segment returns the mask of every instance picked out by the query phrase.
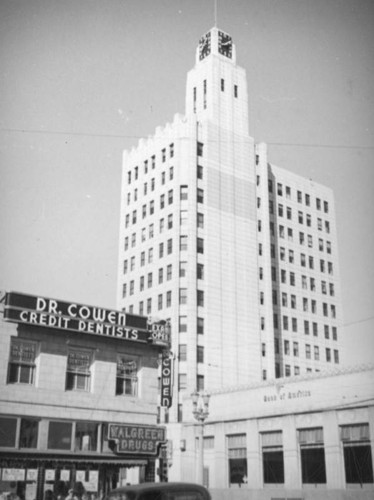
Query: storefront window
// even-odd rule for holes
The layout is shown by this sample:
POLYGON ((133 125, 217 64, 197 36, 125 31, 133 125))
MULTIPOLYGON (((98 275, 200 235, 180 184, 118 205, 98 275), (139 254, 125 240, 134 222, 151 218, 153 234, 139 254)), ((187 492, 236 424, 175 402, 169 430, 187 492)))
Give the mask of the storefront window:
POLYGON ((92 361, 92 353, 88 351, 78 350, 69 350, 67 363, 66 384, 66 390, 75 390, 90 391, 90 369, 92 361))
POLYGON ((75 451, 97 451, 97 446, 98 432, 99 424, 95 423, 85 422, 77 422, 75 430, 75 451))
POLYGON ((37 420, 33 419, 22 418, 20 428, 20 439, 19 444, 20 448, 37 448, 38 435, 39 423, 37 420))
POLYGON ((263 476, 264 484, 284 484, 284 463, 283 454, 282 431, 276 431, 274 432, 267 432, 261 434, 263 465, 263 476))
POLYGON ((8 375, 8 383, 15 383, 34 384, 35 374, 36 345, 35 343, 29 342, 16 338, 12 338, 11 340, 8 375))
POLYGON ((72 423, 66 422, 62 422, 53 421, 49 422, 48 443, 48 449, 70 450, 72 442, 72 423))
POLYGON ((0 447, 10 447, 14 448, 16 445, 16 440, 17 420, 16 418, 0 417, 0 430, 1 428, 0 437, 0 447))
POLYGON ((117 368, 116 391, 116 395, 124 395, 137 396, 138 390, 138 362, 136 358, 131 358, 127 356, 122 355, 118 355, 117 360, 117 368))
POLYGON ((352 425, 342 426, 340 429, 341 440, 343 444, 344 460, 346 483, 351 484, 360 484, 361 486, 366 483, 373 483, 373 470, 371 446, 370 442, 369 425, 367 424, 360 424, 356 425, 352 425))
POLYGON ((310 429, 303 429, 298 431, 302 473, 302 484, 326 484, 325 450, 324 449, 323 428, 312 428, 310 429))
POLYGON ((245 433, 236 435, 227 436, 228 440, 229 471, 229 485, 232 486, 234 485, 239 487, 243 484, 247 482, 247 478, 246 437, 245 433))

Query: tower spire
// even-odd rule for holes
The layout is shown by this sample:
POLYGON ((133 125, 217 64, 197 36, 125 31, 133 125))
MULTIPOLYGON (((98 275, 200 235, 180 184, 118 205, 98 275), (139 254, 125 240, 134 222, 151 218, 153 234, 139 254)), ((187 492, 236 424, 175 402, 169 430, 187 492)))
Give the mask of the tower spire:
POLYGON ((218 0, 214 0, 214 27, 217 27, 217 11, 218 9, 217 4, 218 0))

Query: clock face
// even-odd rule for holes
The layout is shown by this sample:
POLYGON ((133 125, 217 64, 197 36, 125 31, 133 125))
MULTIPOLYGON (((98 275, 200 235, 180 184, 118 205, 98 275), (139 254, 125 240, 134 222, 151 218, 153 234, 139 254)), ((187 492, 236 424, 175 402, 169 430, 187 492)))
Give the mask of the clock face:
POLYGON ((227 57, 231 58, 232 56, 232 40, 231 36, 228 35, 220 31, 219 30, 218 37, 218 49, 221 54, 226 56, 227 57))
POLYGON ((208 33, 201 38, 199 42, 199 59, 201 60, 205 58, 206 56, 210 54, 211 48, 211 35, 209 31, 208 33))

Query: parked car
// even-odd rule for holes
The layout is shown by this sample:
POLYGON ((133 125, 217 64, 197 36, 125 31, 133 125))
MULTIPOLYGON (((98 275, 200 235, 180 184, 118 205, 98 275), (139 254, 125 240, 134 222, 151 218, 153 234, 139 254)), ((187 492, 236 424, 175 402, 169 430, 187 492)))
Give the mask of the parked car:
POLYGON ((108 493, 105 500, 211 500, 211 496, 207 489, 201 485, 190 483, 179 483, 173 482, 171 483, 143 483, 135 485, 130 485, 118 488, 108 493))

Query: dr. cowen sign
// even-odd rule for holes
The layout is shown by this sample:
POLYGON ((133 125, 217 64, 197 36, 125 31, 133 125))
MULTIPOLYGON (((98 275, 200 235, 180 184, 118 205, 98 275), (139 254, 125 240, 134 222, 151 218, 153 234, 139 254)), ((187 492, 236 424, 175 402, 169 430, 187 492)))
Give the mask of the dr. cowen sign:
POLYGON ((4 320, 39 326, 98 335, 127 340, 142 342, 152 341, 146 317, 96 307, 61 301, 43 297, 12 292, 6 294, 4 314, 4 320))

